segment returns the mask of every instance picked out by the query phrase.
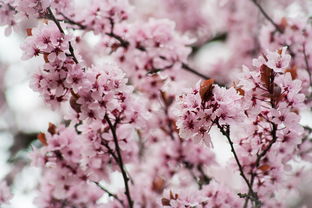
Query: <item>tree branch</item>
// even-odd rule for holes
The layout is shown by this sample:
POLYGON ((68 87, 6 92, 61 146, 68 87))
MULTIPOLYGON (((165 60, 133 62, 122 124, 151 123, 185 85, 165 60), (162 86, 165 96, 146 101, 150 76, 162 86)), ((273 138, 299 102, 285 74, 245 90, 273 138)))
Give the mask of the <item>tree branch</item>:
POLYGON ((199 72, 192 68, 188 65, 186 63, 182 63, 182 69, 183 69, 196 75, 206 80, 210 79, 209 78, 209 77, 199 72))
POLYGON ((212 42, 218 41, 222 42, 220 41, 226 41, 227 37, 227 33, 225 32, 221 33, 220 33, 205 41, 199 44, 193 45, 191 46, 192 50, 191 54, 189 55, 192 57, 196 55, 200 49, 201 49, 208 44, 212 42))
MULTIPOLYGON (((111 31, 111 32, 105 34, 112 38, 113 38, 119 42, 121 47, 126 48, 130 45, 129 41, 128 41, 124 39, 120 36, 111 31)), ((188 65, 186 63, 182 63, 182 69, 183 69, 192 73, 204 79, 209 79, 209 77, 199 72, 192 68, 188 65)), ((64 17, 64 21, 69 24, 78 26, 78 28, 83 30, 88 28, 84 25, 80 23, 74 21, 62 14, 60 14, 64 17)), ((48 8, 49 13, 51 14, 49 19, 53 20, 57 25, 61 32, 64 34, 64 32, 59 23, 59 22, 52 13, 50 8, 48 8)), ((142 46, 136 46, 136 50, 137 49, 141 51, 146 51, 146 48, 142 46)), ((71 55, 74 57, 74 54, 71 55)), ((71 44, 70 47, 71 49, 71 44)))
MULTIPOLYGON (((257 158, 255 163, 255 167, 253 169, 251 173, 251 176, 250 185, 253 186, 256 175, 254 171, 255 168, 257 170, 260 165, 261 160, 267 153, 271 148, 273 144, 277 141, 277 134, 276 136, 277 130, 278 125, 274 123, 269 121, 272 126, 272 129, 270 133, 272 137, 272 139, 266 148, 259 154, 257 154, 257 158)), ((270 80, 268 88, 268 92, 269 92, 271 96, 270 103, 271 107, 275 109, 277 107, 273 98, 274 90, 274 83, 275 75, 273 71, 272 71, 270 75, 270 80)), ((249 199, 248 196, 245 201, 244 208, 247 208, 249 199)), ((261 207, 261 202, 260 204, 256 203, 256 208, 261 207)))
POLYGON ((118 157, 118 164, 122 174, 125 187, 125 192, 128 202, 130 208, 133 208, 133 201, 132 201, 130 192, 129 185, 128 186, 129 179, 126 172, 123 161, 121 153, 121 149, 120 149, 117 136, 115 127, 114 126, 109 118, 107 114, 105 114, 105 119, 107 122, 109 126, 112 133, 115 146, 118 157))
POLYGON ((306 52, 306 46, 307 45, 303 44, 303 53, 306 66, 306 71, 308 72, 309 76, 310 87, 312 84, 312 80, 310 68, 307 55, 306 52))
POLYGON ((248 200, 249 198, 257 204, 260 205, 261 203, 258 198, 257 194, 253 189, 252 185, 247 178, 244 172, 243 167, 240 162, 234 147, 234 145, 230 137, 230 129, 229 125, 226 125, 225 127, 220 125, 220 124, 217 118, 215 121, 215 122, 217 126, 221 132, 227 139, 229 143, 231 148, 231 152, 233 153, 234 157, 239 169, 240 174, 244 180, 248 187, 249 191, 248 195, 245 196, 248 200))
POLYGON ((283 33, 283 31, 273 20, 266 12, 263 8, 258 1, 259 0, 251 0, 254 4, 259 10, 262 14, 276 29, 279 33, 283 33))
POLYGON ((75 25, 79 27, 79 29, 84 30, 88 28, 86 26, 81 24, 82 23, 76 22, 66 16, 62 13, 59 14, 65 19, 63 21, 68 24, 75 25))
MULTIPOLYGON (((115 159, 119 166, 121 170, 122 175, 124 180, 125 188, 125 194, 126 194, 129 205, 130 208, 134 207, 133 206, 133 202, 131 198, 130 191, 128 184, 129 179, 127 175, 126 171, 124 167, 123 160, 121 155, 121 151, 119 145, 115 127, 111 122, 107 114, 105 116, 105 120, 107 121, 112 133, 115 145, 118 158, 116 156, 113 152, 111 153, 112 155, 115 159)), ((50 7, 49 6, 47 10, 48 12, 48 17, 52 18, 50 19, 55 23, 59 30, 62 34, 66 34, 65 33, 61 26, 59 22, 55 17, 50 7)), ((70 41, 69 44, 69 50, 73 59, 76 62, 74 63, 78 63, 78 61, 75 56, 73 47, 72 46, 70 41)))
MULTIPOLYGON (((48 19, 51 19, 56 25, 61 33, 65 35, 65 33, 61 26, 59 22, 55 17, 50 7, 47 8, 48 13, 47 15, 48 19)), ((71 41, 69 41, 69 47, 70 55, 71 55, 73 59, 76 64, 78 63, 78 61, 75 55, 74 50, 72 46, 71 41)))
POLYGON ((109 197, 113 197, 115 199, 119 202, 120 202, 123 207, 127 207, 123 204, 125 203, 120 199, 119 199, 117 195, 112 193, 104 187, 98 182, 94 182, 96 181, 93 182, 101 189, 109 195, 109 197))

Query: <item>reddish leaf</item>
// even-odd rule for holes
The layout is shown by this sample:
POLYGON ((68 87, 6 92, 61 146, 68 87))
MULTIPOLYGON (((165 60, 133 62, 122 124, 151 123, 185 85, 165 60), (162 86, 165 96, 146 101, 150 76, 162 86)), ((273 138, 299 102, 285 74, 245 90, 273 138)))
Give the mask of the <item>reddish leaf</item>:
POLYGON ((271 167, 269 165, 265 164, 263 165, 262 165, 259 167, 257 168, 265 172, 266 171, 270 170, 271 167))
POLYGON ((285 73, 286 71, 286 73, 289 72, 290 73, 293 80, 297 78, 298 74, 297 73, 297 66, 293 65, 295 66, 293 66, 290 68, 286 69, 285 73))
POLYGON ((32 28, 26 28, 26 32, 27 36, 32 36, 32 28))
POLYGON ((273 72, 273 70, 265 65, 263 65, 260 67, 261 79, 261 80, 266 88, 269 89, 270 87, 270 81, 271 83, 270 79, 273 72))
POLYGON ((71 90, 72 97, 71 95, 70 101, 70 105, 72 108, 73 109, 78 113, 82 112, 81 111, 81 105, 77 103, 77 101, 79 98, 79 96, 72 91, 71 90))
POLYGON ((45 63, 49 63, 48 56, 49 54, 48 53, 44 53, 43 56, 45 63))
POLYGON ((213 95, 212 92, 214 81, 214 79, 210 79, 206 80, 202 82, 201 83, 199 93, 201 97, 202 100, 205 101, 209 100, 212 96, 213 95))
POLYGON ((152 190, 158 193, 162 193, 165 187, 165 183, 164 179, 160 178, 162 177, 156 176, 153 181, 152 184, 152 190))
POLYGON ((48 132, 52 135, 56 134, 56 126, 52 123, 49 122, 48 132))
POLYGON ((163 206, 170 206, 170 200, 165 198, 162 198, 161 201, 163 206))
POLYGON ((237 91, 239 95, 244 96, 245 95, 245 91, 241 88, 236 88, 236 92, 237 91))
POLYGON ((39 133, 37 136, 38 140, 44 145, 47 146, 48 144, 44 133, 39 133))
POLYGON ((284 31, 288 25, 288 23, 287 18, 283 17, 281 20, 280 24, 278 25, 281 30, 284 31))

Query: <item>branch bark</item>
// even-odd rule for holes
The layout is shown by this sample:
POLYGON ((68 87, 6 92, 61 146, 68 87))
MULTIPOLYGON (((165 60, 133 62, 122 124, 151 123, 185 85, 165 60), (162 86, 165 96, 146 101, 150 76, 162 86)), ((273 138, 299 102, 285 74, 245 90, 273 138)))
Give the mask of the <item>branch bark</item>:
POLYGON ((231 140, 230 133, 230 129, 229 125, 223 126, 219 123, 218 119, 216 119, 215 122, 217 126, 221 132, 227 139, 230 145, 232 154, 233 154, 237 165, 239 169, 240 174, 244 180, 247 185, 249 190, 247 195, 243 195, 248 199, 250 199, 256 203, 254 204, 261 204, 261 203, 256 192, 254 191, 251 183, 248 179, 244 172, 243 167, 240 162, 234 147, 233 141, 231 140))
MULTIPOLYGON (((119 42, 121 47, 126 48, 130 45, 129 41, 128 41, 124 39, 120 36, 111 31, 111 32, 105 34, 112 38, 113 38, 119 42)), ((194 74, 204 79, 209 79, 209 77, 199 72, 192 68, 188 65, 186 63, 182 63, 182 69, 194 74)), ((62 14, 61 14, 64 18, 64 22, 68 23, 69 24, 78 26, 78 28, 83 30, 88 28, 86 26, 80 23, 74 21, 62 14)), ((64 33, 64 32, 59 23, 59 22, 52 13, 50 8, 48 8, 49 13, 53 15, 48 15, 48 19, 50 19, 54 21, 57 25, 61 32, 64 33)), ((145 48, 141 46, 138 46, 135 48, 141 51, 146 51, 146 48, 145 48)), ((74 57, 75 57, 73 53, 72 55, 74 57)), ((71 45, 70 43, 70 47, 71 49, 71 45)))
MULTIPOLYGON (((47 10, 48 11, 47 15, 48 19, 51 19, 56 25, 61 33, 65 35, 65 33, 59 22, 54 15, 50 7, 48 7, 47 10)), ((75 55, 74 50, 72 46, 71 41, 69 41, 69 48, 70 54, 72 57, 75 63, 78 64, 78 61, 75 55)))
POLYGON ((124 207, 125 207, 124 203, 121 199, 120 200, 116 194, 114 194, 104 187, 98 182, 94 182, 98 187, 108 194, 109 197, 113 197, 115 199, 119 202, 120 202, 120 204, 124 207))
POLYGON ((283 31, 273 20, 266 12, 263 8, 258 1, 259 0, 251 0, 254 4, 259 10, 262 14, 276 29, 279 33, 283 33, 283 31))
POLYGON ((126 172, 123 161, 121 153, 121 150, 119 146, 118 139, 116 132, 115 126, 112 123, 110 119, 106 113, 105 117, 105 121, 106 120, 109 126, 112 133, 115 146, 118 158, 118 164, 122 174, 125 188, 125 194, 127 198, 129 207, 132 208, 133 208, 133 201, 131 197, 130 190, 128 182, 129 182, 129 179, 126 172))

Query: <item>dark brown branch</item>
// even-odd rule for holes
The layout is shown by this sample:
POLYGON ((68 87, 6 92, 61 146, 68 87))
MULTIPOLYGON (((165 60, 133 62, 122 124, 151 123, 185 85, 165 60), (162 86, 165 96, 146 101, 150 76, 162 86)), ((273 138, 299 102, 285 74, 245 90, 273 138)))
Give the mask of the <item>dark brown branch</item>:
POLYGON ((186 63, 182 63, 182 69, 183 69, 196 75, 206 80, 210 78, 209 77, 199 72, 192 68, 188 65, 186 63))
POLYGON ((208 184, 211 180, 203 171, 201 165, 199 165, 198 164, 197 169, 201 175, 198 178, 193 171, 194 169, 194 165, 192 163, 185 160, 181 162, 185 165, 184 166, 189 172, 191 176, 198 186, 199 189, 201 190, 203 186, 203 185, 208 184))
POLYGON ((115 39, 119 42, 121 47, 125 48, 129 48, 128 47, 130 43, 126 40, 125 40, 120 36, 112 32, 108 33, 104 33, 110 37, 114 38, 115 39))
POLYGON ((221 126, 217 118, 214 123, 216 123, 217 126, 221 132, 227 139, 229 143, 231 148, 231 152, 233 153, 236 163, 238 166, 240 174, 244 180, 248 187, 249 191, 248 195, 246 195, 246 198, 250 199, 249 198, 257 204, 261 204, 261 202, 260 202, 256 192, 253 190, 252 185, 247 178, 244 172, 243 167, 240 162, 234 147, 234 145, 230 137, 230 128, 228 125, 224 126, 221 126))
POLYGON ((169 116, 168 109, 167 105, 164 109, 165 115, 166 115, 166 119, 168 124, 169 131, 168 133, 171 139, 171 140, 175 140, 173 133, 174 131, 173 132, 172 122, 169 116))
MULTIPOLYGON (((121 47, 126 48, 130 45, 129 41, 128 41, 124 39, 120 36, 111 31, 110 33, 104 33, 107 35, 112 38, 113 38, 119 42, 121 47)), ((209 77, 199 72, 192 68, 188 65, 186 63, 182 63, 182 69, 183 69, 192 73, 204 79, 209 79, 209 77)), ((62 14, 60 14, 64 17, 64 21, 69 24, 78 26, 78 27, 83 30, 88 28, 80 23, 74 21, 62 14)), ((48 8, 49 12, 53 15, 50 15, 52 20, 56 23, 61 32, 64 33, 58 21, 52 13, 50 8, 48 8)), ((145 50, 147 49, 142 46, 138 46, 135 48, 141 51, 147 51, 145 50)))
POLYGON ((202 165, 198 165, 197 168, 201 175, 200 178, 200 183, 203 184, 209 184, 212 179, 212 178, 206 175, 203 169, 202 165))
MULTIPOLYGON (((131 208, 133 207, 133 202, 131 198, 130 191, 128 184, 129 179, 127 175, 126 171, 124 167, 123 160, 121 155, 121 151, 119 145, 115 127, 116 126, 112 124, 107 114, 105 115, 105 119, 108 123, 111 130, 116 148, 117 156, 111 151, 111 154, 115 159, 119 166, 121 170, 122 175, 124 180, 125 188, 125 194, 126 194, 129 206, 131 208), (118 155, 118 159, 117 157, 118 155)), ((52 8, 48 8, 48 17, 50 17, 52 21, 56 24, 59 30, 62 34, 66 34, 65 33, 61 26, 59 22, 55 17, 51 9, 52 8)), ((73 47, 72 46, 70 41, 69 44, 69 50, 73 59, 76 62, 74 63, 78 63, 78 61, 75 56, 73 47)))
POLYGON ((310 134, 312 131, 312 127, 308 126, 302 126, 304 129, 305 130, 309 132, 310 134))
POLYGON ((113 197, 115 199, 119 202, 120 202, 120 203, 123 207, 127 207, 123 204, 125 203, 120 199, 118 197, 116 194, 114 194, 101 185, 99 182, 95 182, 94 180, 94 183, 101 189, 108 194, 109 197, 113 197))
MULTIPOLYGON (((256 160, 254 169, 256 169, 257 170, 260 165, 261 160, 267 153, 271 148, 273 144, 277 141, 277 124, 270 122, 271 126, 272 124, 272 129, 270 133, 272 137, 272 139, 266 148, 259 154, 257 154, 257 158, 256 160)), ((274 83, 275 75, 273 71, 272 71, 270 75, 270 80, 268 88, 268 91, 270 94, 271 95, 270 104, 272 108, 276 108, 276 104, 275 103, 273 93, 274 95, 274 83)), ((251 178, 250 182, 251 186, 253 186, 256 175, 256 173, 252 170, 251 174, 251 178)), ((244 206, 244 208, 247 208, 248 204, 249 198, 246 198, 244 206)), ((261 203, 257 203, 255 204, 256 208, 261 207, 261 203)))
POLYGON ((303 53, 306 66, 306 71, 308 72, 309 76, 310 87, 312 84, 312 80, 310 68, 307 55, 306 52, 306 46, 307 45, 303 44, 303 53))
POLYGON ((258 1, 259 0, 251 0, 254 4, 259 10, 262 14, 276 29, 279 33, 283 33, 283 31, 280 27, 280 26, 276 24, 273 20, 266 12, 263 8, 258 1))
MULTIPOLYGON (((50 7, 47 8, 48 13, 47 15, 48 19, 51 19, 56 25, 61 33, 65 35, 65 33, 60 24, 60 23, 55 17, 50 7)), ((70 41, 69 42, 69 47, 70 55, 71 55, 73 59, 76 64, 78 63, 78 61, 75 55, 74 50, 70 41)))
POLYGON ((165 116, 166 116, 166 122, 168 125, 168 127, 169 131, 165 130, 165 134, 166 132, 170 137, 172 141, 175 140, 174 134, 174 130, 173 123, 169 115, 169 109, 172 103, 172 99, 171 101, 170 98, 168 98, 164 92, 160 91, 161 96, 164 106, 163 108, 165 116))
MULTIPOLYGON (((284 31, 279 25, 274 22, 272 18, 268 15, 258 1, 259 0, 251 0, 260 11, 265 18, 275 27, 276 31, 282 34, 283 32, 284 34, 284 31)), ((291 57, 295 57, 296 54, 292 51, 291 46, 285 43, 283 44, 288 47, 288 50, 291 56, 291 57)))
POLYGON ((227 33, 225 32, 223 33, 217 34, 211 38, 205 41, 200 43, 200 44, 193 45, 191 46, 192 50, 191 54, 190 55, 191 57, 195 56, 198 52, 200 50, 205 46, 210 43, 212 42, 219 41, 226 41, 227 37, 227 33))
POLYGON ((84 30, 88 28, 86 26, 81 24, 81 23, 74 21, 66 16, 62 13, 59 14, 65 19, 63 21, 68 24, 78 26, 79 29, 84 30))
POLYGON ((109 146, 107 142, 103 139, 101 135, 100 136, 102 140, 101 144, 107 148, 108 152, 114 159, 117 164, 119 163, 119 159, 118 158, 114 152, 109 146))
POLYGON ((133 208, 133 201, 132 201, 130 192, 129 185, 128 186, 129 179, 126 172, 123 161, 121 153, 121 150, 119 146, 118 139, 116 132, 115 126, 112 124, 110 119, 106 113, 105 117, 105 121, 106 120, 109 126, 112 133, 115 146, 118 158, 118 164, 122 174, 125 187, 125 192, 128 202, 130 208, 133 208))

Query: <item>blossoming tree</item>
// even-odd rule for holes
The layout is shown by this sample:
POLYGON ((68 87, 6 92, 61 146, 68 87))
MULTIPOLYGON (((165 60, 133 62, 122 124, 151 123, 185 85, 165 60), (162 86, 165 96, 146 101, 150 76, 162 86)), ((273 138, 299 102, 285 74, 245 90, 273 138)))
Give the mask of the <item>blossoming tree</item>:
MULTIPOLYGON (((40 208, 102 208, 207 207, 252 208, 267 207, 287 207, 290 203, 287 199, 297 194, 297 207, 309 206, 300 194, 300 186, 303 180, 308 181, 312 154, 311 128, 300 124, 301 115, 311 109, 311 89, 312 29, 309 20, 308 1, 282 0, 232 0, 216 1, 158 0, 146 6, 142 0, 114 0, 90 1, 83 6, 71 0, 0 0, 0 23, 4 26, 7 37, 13 31, 24 35, 21 45, 24 60, 35 59, 41 66, 33 73, 30 87, 39 94, 49 108, 60 113, 63 119, 61 123, 51 123, 36 136, 42 145, 37 146, 29 153, 32 165, 41 168, 39 192, 33 203, 40 208), (196 64, 196 58, 204 46, 217 42, 227 49, 228 57, 214 58, 214 63, 207 69, 196 64), (224 165, 216 157, 218 149, 214 147, 215 140, 224 140, 231 157, 224 165), (274 11, 283 11, 292 5, 301 9, 300 18, 291 18, 284 14, 277 16, 274 11), (105 186, 113 182, 112 176, 117 173, 123 186, 115 193, 105 186), (226 180, 218 174, 225 174, 235 181, 226 180), (209 14, 199 12, 206 7, 211 9, 209 14), (93 38, 93 48, 88 38, 90 33, 93 38), (216 167, 223 171, 210 171, 216 167)), ((0 185, 0 204, 8 202, 12 196, 4 180, 0 185)))

